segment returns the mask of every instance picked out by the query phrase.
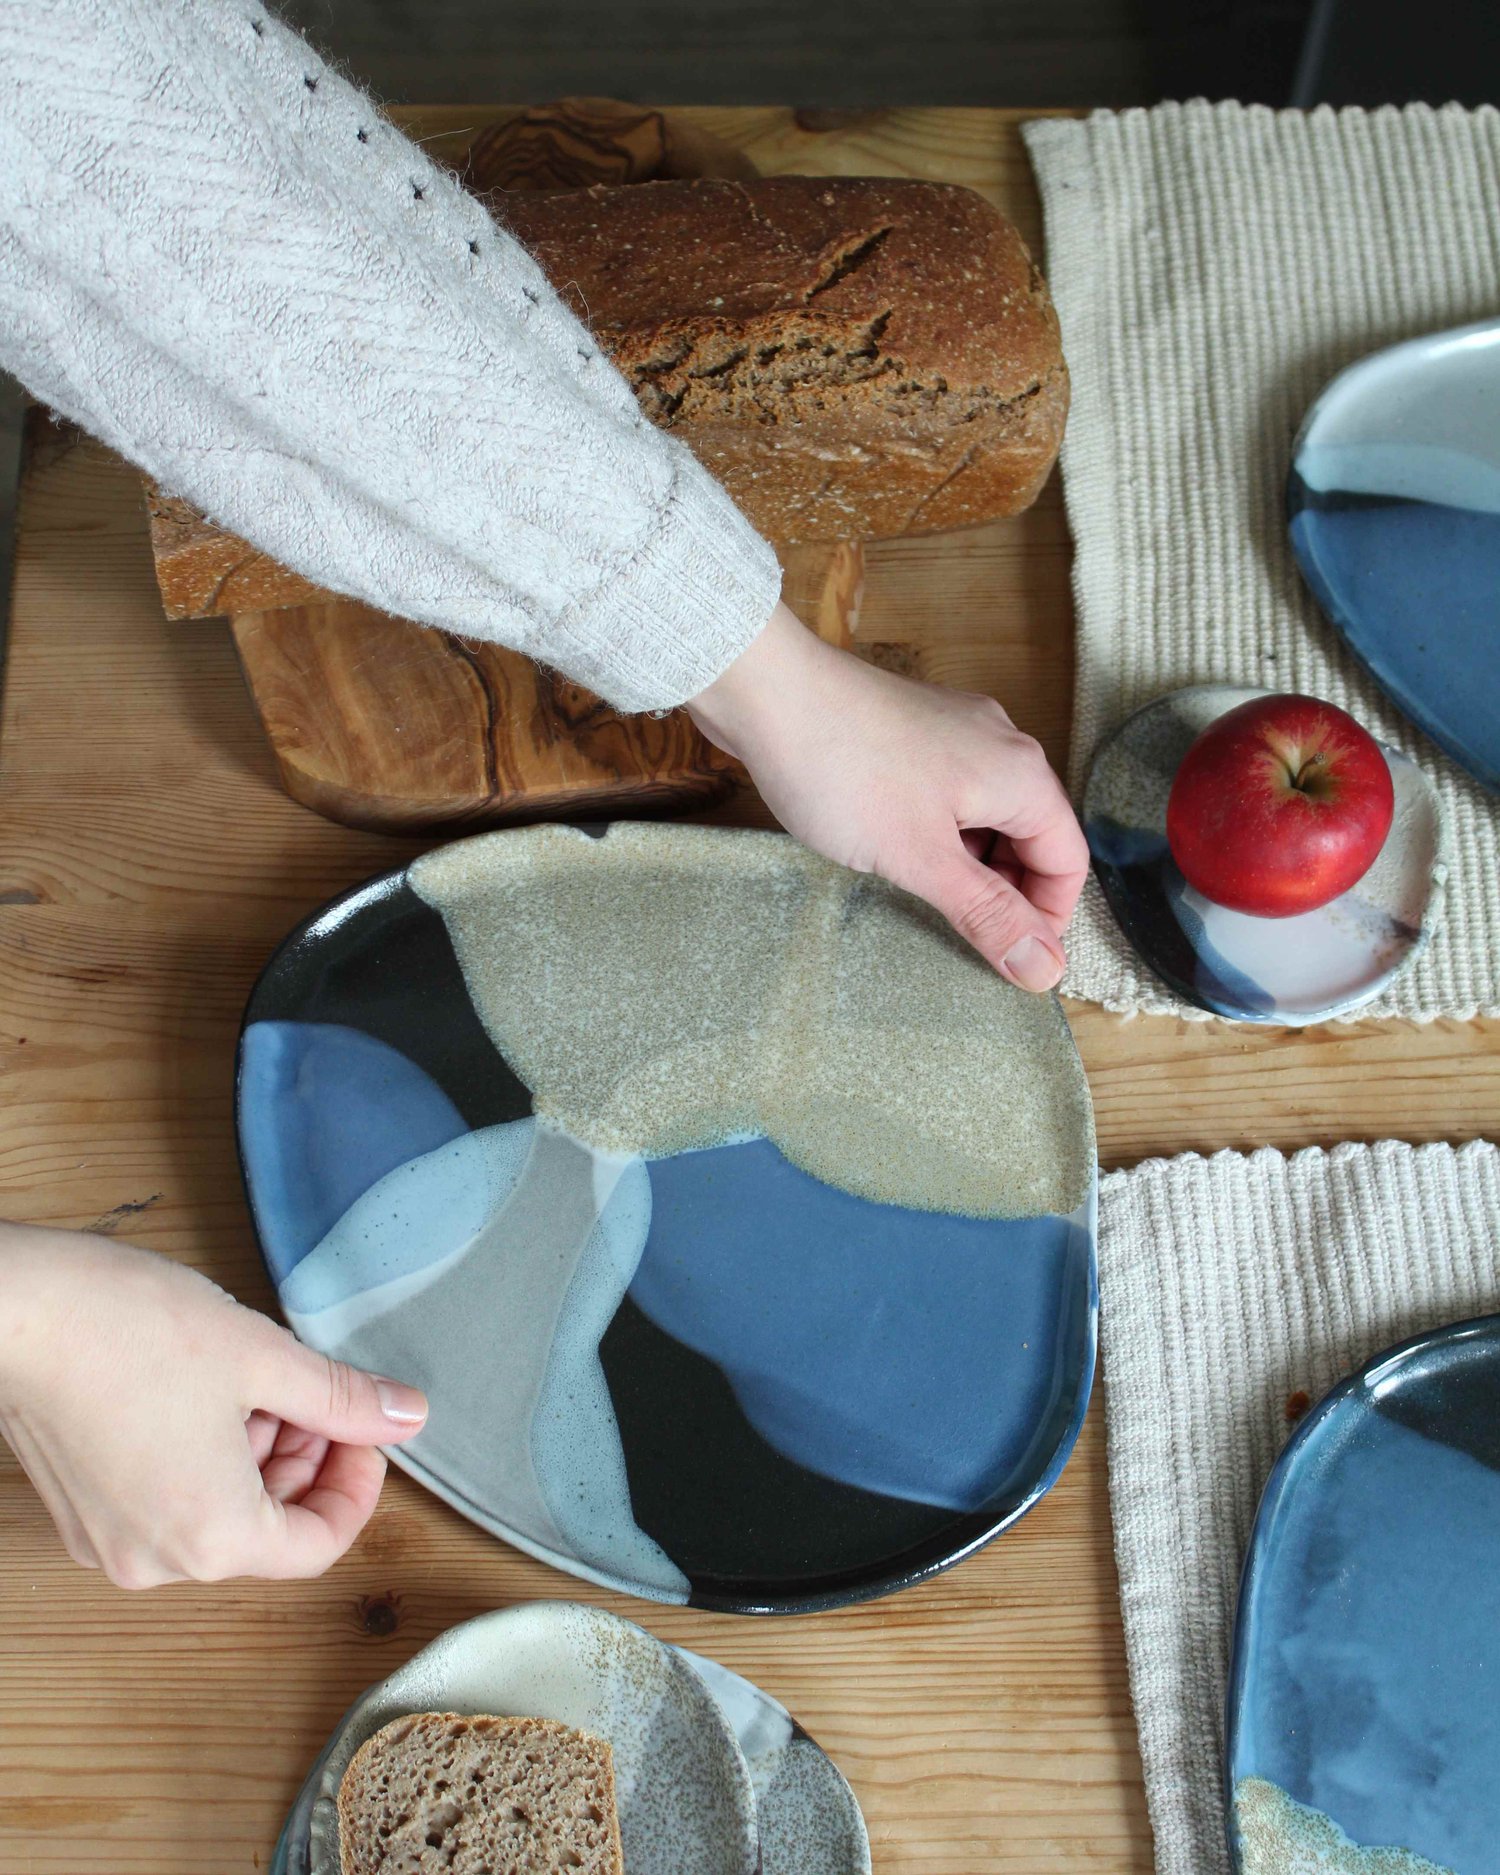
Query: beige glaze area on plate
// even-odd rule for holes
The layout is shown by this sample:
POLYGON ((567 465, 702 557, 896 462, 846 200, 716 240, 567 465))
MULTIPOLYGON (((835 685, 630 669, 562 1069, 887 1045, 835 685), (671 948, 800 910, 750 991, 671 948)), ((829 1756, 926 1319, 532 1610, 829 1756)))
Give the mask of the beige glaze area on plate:
POLYGON ((555 825, 480 837, 427 854, 410 868, 412 887, 442 915, 482 1022, 497 1048, 532 1090, 539 1115, 597 1149, 656 1157, 761 1133, 811 1175, 876 1202, 997 1219, 1071 1213, 1085 1201, 1095 1155, 1089 1091, 1059 1003, 1006 985, 929 909, 892 886, 823 861, 783 835, 617 822, 600 838, 555 825))
POLYGON ((1300 1804, 1267 1779, 1243 1778, 1235 1788, 1235 1818, 1241 1839, 1240 1852, 1243 1875, 1453 1875, 1451 1871, 1401 1847, 1361 1847, 1351 1842, 1331 1819, 1318 1810, 1300 1804))

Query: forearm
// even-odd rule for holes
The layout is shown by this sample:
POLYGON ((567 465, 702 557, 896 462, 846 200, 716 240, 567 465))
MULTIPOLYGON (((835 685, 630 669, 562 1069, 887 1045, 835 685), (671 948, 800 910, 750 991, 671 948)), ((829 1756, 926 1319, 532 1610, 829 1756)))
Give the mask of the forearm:
POLYGON ((485 211, 295 36, 256 7, 190 0, 0 0, 0 356, 32 390, 260 548, 322 583, 398 614, 525 650, 630 708, 668 706, 700 691, 756 636, 780 584, 773 555, 689 454, 643 421, 627 386, 530 260, 485 211))

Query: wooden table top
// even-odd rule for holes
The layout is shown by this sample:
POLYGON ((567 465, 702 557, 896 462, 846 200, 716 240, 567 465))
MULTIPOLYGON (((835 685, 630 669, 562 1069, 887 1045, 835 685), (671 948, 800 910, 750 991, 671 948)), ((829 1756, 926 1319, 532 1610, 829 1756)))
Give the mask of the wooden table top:
MULTIPOLYGON (((793 1709, 848 1773, 868 1816, 877 1870, 893 1875, 1149 1870, 1150 1843, 1131 1716, 1108 1513, 1099 1399, 1059 1486, 1018 1527, 956 1570, 886 1601, 821 1616, 760 1622, 636 1604, 564 1577, 489 1538, 395 1472, 351 1556, 318 1582, 177 1587, 132 1597, 70 1564, 18 1467, 0 1447, 0 1867, 48 1875, 212 1875, 265 1868, 287 1806, 332 1725, 354 1696, 452 1623, 516 1600, 563 1595, 602 1602, 751 1676, 793 1709)), ((222 624, 165 624, 154 588, 138 479, 100 447, 46 427, 33 443, 23 501, 10 657, 0 735, 0 1184, 9 1216, 114 1231, 196 1264, 243 1299, 273 1309, 239 1184, 231 1120, 232 1062, 238 1019, 256 973, 284 932, 330 894, 414 856, 420 844, 328 824, 281 795, 222 624)), ((1143 1017, 1128 1021, 1076 1004, 1070 1012, 1095 1093, 1104 1166, 1185 1150, 1326 1144, 1345 1138, 1463 1139, 1500 1130, 1498 1025, 1369 1023, 1281 1033, 1143 1017)), ((956 538, 872 546, 859 640, 893 647, 926 677, 992 691, 1064 761, 1071 687, 1069 544, 1056 479, 1033 512, 956 538)), ((932 109, 800 122, 787 110, 713 110, 698 120, 751 149, 764 169, 924 175, 983 188, 1040 247, 1039 210, 1013 113, 932 109)), ((492 114, 449 110, 405 114, 437 147, 492 114)))

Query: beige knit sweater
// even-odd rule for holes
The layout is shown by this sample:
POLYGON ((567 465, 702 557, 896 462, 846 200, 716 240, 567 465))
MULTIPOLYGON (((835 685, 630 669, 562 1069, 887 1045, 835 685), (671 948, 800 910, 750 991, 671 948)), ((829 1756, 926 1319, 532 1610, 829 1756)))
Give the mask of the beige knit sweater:
POLYGON ((753 639, 772 611, 780 584, 775 557, 689 452, 645 424, 626 385, 525 254, 465 192, 256 0, 0 0, 0 360, 33 392, 250 542, 316 581, 393 613, 527 651, 630 710, 670 706, 700 691, 753 639))

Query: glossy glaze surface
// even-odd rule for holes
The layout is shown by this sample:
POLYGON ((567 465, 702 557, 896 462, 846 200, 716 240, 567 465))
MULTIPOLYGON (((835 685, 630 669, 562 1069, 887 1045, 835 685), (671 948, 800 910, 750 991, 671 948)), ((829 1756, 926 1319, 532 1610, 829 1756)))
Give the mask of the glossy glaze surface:
MULTIPOLYGON (((486 1035, 442 918, 397 874, 341 899, 286 942, 251 999, 241 1050, 240 1139, 257 1229, 288 1320, 310 1344, 425 1386, 434 1405, 428 1428, 395 1458, 473 1520, 562 1568, 650 1598, 749 1611, 829 1605, 897 1588, 957 1559, 1017 1518, 1055 1479, 1077 1433, 1093 1373, 1095 1295, 1092 1177, 1077 1212, 1012 1219, 978 1218, 872 1202, 809 1175, 762 1136, 652 1159, 593 1147, 534 1117, 529 1090, 486 1035)), ((1081 1075, 1060 1016, 1040 1057, 1015 1073, 1081 1075)), ((899 1045, 894 1045, 887 1109, 900 1114, 899 1045)), ((1091 1127, 1069 1148, 1092 1163, 1091 1127)))

